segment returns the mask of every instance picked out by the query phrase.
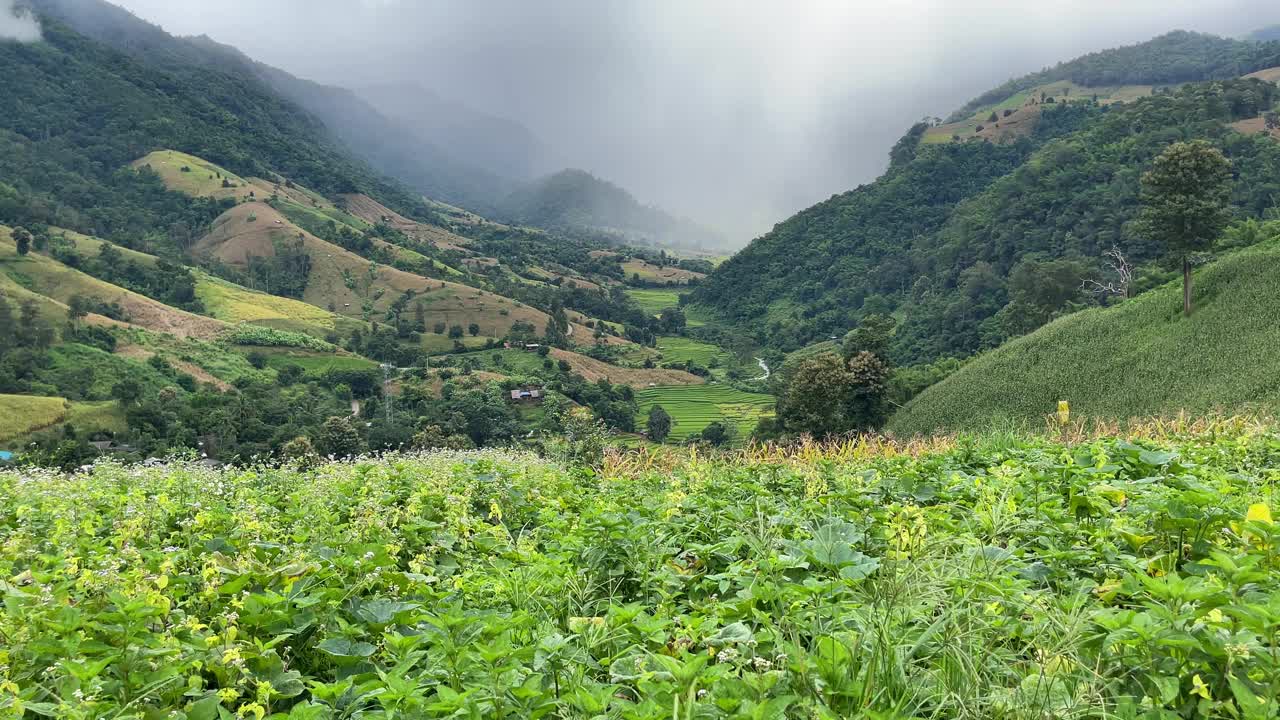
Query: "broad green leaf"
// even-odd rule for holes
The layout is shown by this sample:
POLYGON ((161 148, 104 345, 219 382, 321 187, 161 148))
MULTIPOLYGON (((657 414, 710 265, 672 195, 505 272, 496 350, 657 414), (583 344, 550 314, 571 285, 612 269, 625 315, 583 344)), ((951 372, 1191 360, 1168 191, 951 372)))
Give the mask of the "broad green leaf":
POLYGON ((354 658, 363 658, 368 657, 376 651, 375 646, 365 642, 355 641, 345 638, 330 638, 319 643, 317 648, 335 657, 354 658))
POLYGON ((218 717, 218 709, 220 705, 219 699, 215 694, 193 703, 187 714, 188 720, 212 720, 218 717))
POLYGON ((753 633, 743 622, 735 622, 722 628, 714 635, 706 639, 705 644, 713 647, 750 642, 754 637, 753 633))

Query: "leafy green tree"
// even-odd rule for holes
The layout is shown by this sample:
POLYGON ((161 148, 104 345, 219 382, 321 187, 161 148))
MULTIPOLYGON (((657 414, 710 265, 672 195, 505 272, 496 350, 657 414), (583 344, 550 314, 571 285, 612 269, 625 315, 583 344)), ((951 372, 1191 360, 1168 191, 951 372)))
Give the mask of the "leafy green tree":
POLYGON ((131 406, 138 402, 142 395, 143 389, 140 383, 135 378, 127 377, 118 382, 113 386, 111 391, 112 397, 120 402, 123 406, 131 406))
POLYGON ((687 320, 683 311, 675 306, 662 309, 658 321, 662 333, 667 334, 678 334, 684 331, 687 324, 687 320))
POLYGON ((31 233, 22 227, 15 227, 11 233, 15 241, 18 255, 27 255, 30 251, 32 239, 31 233))
POLYGON ((887 357, 890 344, 896 324, 893 317, 881 314, 872 314, 863 318, 858 327, 851 331, 845 336, 842 347, 844 357, 846 361, 861 352, 868 352, 883 359, 887 357))
POLYGON ((1231 218, 1231 164, 1218 149, 1203 140, 1172 144, 1156 159, 1151 170, 1143 175, 1141 195, 1142 207, 1137 219, 1138 231, 1150 239, 1162 242, 1172 255, 1182 261, 1184 314, 1188 316, 1193 312, 1191 255, 1211 249, 1231 218))
POLYGON ((847 361, 834 353, 822 353, 803 360, 796 366, 788 370, 777 405, 777 418, 787 432, 793 434, 808 434, 818 437, 849 432, 867 431, 876 428, 884 421, 886 413, 885 402, 889 369, 881 359, 871 352, 861 351, 847 361))
POLYGON ((320 458, 309 438, 305 436, 298 436, 288 442, 282 447, 280 452, 282 456, 299 467, 304 469, 312 467, 320 462, 320 458))
POLYGON ((301 380, 305 374, 305 370, 302 366, 295 363, 289 363, 277 369, 277 383, 282 386, 287 387, 295 384, 301 380))
POLYGON ((86 316, 92 310, 92 302, 85 296, 77 293, 71 297, 68 303, 68 320, 74 324, 86 316))
POLYGON ((468 330, 469 335, 473 336, 478 336, 480 332, 480 326, 476 323, 469 323, 468 330))
POLYGON ((721 422, 717 421, 711 423, 704 428, 700 435, 703 441, 713 446, 718 447, 726 445, 730 439, 730 434, 725 424, 721 422))
POLYGON ((465 332, 463 326, 458 324, 456 324, 451 326, 448 333, 448 337, 452 339, 460 339, 464 337, 465 332))
POLYGON ((331 416, 325 420, 320 430, 316 445, 319 451, 326 456, 341 458, 357 456, 365 450, 364 440, 349 416, 331 416))
POLYGON ((17 334, 18 343, 23 346, 41 350, 49 348, 53 341, 54 337, 53 329, 41 321, 39 313, 39 307, 34 299, 29 298, 21 303, 17 334))
POLYGON ((577 407, 564 414, 561 454, 566 464, 581 467, 598 468, 603 465, 604 453, 609 431, 603 420, 597 419, 587 407, 577 407))
POLYGON ((554 317, 548 319, 545 329, 544 338, 544 343, 549 346, 560 347, 564 347, 568 345, 568 336, 554 317))
POLYGON ((0 294, 0 355, 4 354, 15 347, 18 336, 18 328, 14 317, 12 305, 4 295, 0 294))
POLYGON ((1008 283, 1009 303, 997 315, 1003 330, 1009 337, 1024 334, 1041 326, 1065 310, 1071 309, 1081 298, 1083 280, 1089 271, 1083 263, 1068 259, 1041 261, 1027 259, 1016 265, 1010 275, 1008 283))
POLYGON ((673 419, 665 409, 660 405, 654 405, 649 409, 647 420, 647 433, 650 440, 660 443, 664 442, 669 435, 673 425, 673 419))

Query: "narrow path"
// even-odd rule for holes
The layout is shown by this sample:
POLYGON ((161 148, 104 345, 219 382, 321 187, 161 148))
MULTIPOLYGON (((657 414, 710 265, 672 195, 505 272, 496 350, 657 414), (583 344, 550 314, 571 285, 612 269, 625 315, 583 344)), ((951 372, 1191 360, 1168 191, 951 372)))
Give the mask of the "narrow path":
POLYGON ((771 374, 770 369, 762 358, 756 357, 757 362, 764 373, 763 375, 754 379, 758 381, 768 380, 771 374))

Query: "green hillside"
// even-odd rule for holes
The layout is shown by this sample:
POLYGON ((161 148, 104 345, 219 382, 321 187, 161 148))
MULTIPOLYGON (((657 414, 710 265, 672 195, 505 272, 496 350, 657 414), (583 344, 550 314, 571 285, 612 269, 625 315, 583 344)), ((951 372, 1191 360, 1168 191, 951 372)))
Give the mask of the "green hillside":
POLYGON ((911 128, 890 151, 888 171, 873 182, 831 198, 785 220, 722 265, 692 291, 690 302, 757 343, 786 353, 852 330, 868 314, 892 314, 900 323, 889 355, 901 366, 972 355, 1039 326, 1062 310, 1093 299, 1064 292, 1048 304, 1020 290, 1044 285, 1046 275, 1074 276, 1075 284, 1105 269, 1101 255, 1117 245, 1142 269, 1155 274, 1160 249, 1134 231, 1139 178, 1155 156, 1174 140, 1205 139, 1221 149, 1236 166, 1235 205, 1241 217, 1260 217, 1280 191, 1280 146, 1262 135, 1263 115, 1275 109, 1278 93, 1266 76, 1240 77, 1280 64, 1280 42, 1256 43, 1176 31, 1144 43, 1090 54, 995 88, 954 113, 947 123, 924 121, 911 128))
POLYGON ((1239 411, 1253 407, 1268 413, 1280 410, 1280 296, 1280 243, 1274 240, 1263 246, 1241 251, 1201 269, 1196 274, 1197 311, 1188 319, 1181 315, 1181 283, 1161 287, 1115 307, 1086 310, 1058 320, 972 360, 965 367, 917 397, 891 419, 889 429, 898 434, 926 433, 937 430, 975 430, 1003 423, 1039 428, 1061 400, 1068 400, 1076 418, 1120 419, 1185 412, 1200 414, 1216 410, 1239 411))
POLYGON ((1271 38, 1260 36, 1253 43, 1196 32, 1174 31, 1145 42, 1091 53, 1048 69, 1012 80, 977 97, 958 110, 949 120, 955 120, 1035 87, 1059 81, 1069 81, 1089 88, 1130 85, 1161 85, 1233 78, 1263 68, 1280 65, 1280 45, 1271 38))

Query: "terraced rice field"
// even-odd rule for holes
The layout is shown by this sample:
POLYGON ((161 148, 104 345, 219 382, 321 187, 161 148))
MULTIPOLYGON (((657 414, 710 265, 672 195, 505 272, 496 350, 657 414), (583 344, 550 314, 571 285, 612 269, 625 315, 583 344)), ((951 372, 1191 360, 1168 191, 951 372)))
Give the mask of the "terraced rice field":
POLYGON ((721 347, 678 336, 664 336, 658 338, 657 349, 662 355, 663 362, 680 362, 691 361, 700 366, 708 367, 713 358, 718 358, 721 364, 732 361, 732 356, 721 347))
POLYGON ((673 290, 629 288, 625 291, 646 313, 657 315, 664 309, 668 307, 677 307, 679 303, 679 293, 673 290))
POLYGON ((639 407, 638 428, 646 426, 649 409, 655 404, 660 405, 670 414, 674 422, 668 442, 681 442, 699 433, 713 422, 733 422, 738 428, 738 443, 742 444, 750 435, 760 419, 773 415, 775 399, 769 395, 744 392, 725 385, 692 385, 688 386, 662 386, 637 390, 636 397, 639 407))

